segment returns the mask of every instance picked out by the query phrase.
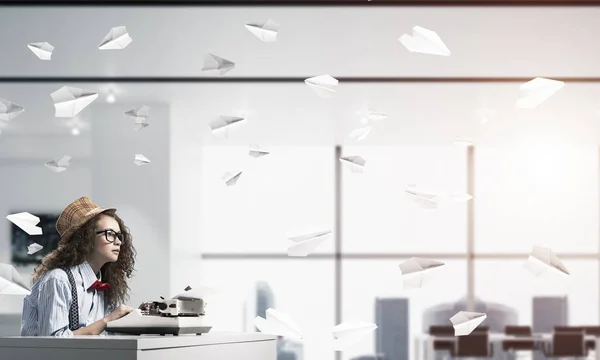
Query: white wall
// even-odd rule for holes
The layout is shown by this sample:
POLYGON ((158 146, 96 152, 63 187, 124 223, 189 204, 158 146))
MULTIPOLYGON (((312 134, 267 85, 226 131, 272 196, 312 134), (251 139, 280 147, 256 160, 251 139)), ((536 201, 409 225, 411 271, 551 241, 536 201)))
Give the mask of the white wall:
POLYGON ((200 278, 201 239, 200 232, 201 211, 204 198, 201 192, 201 181, 202 165, 200 128, 206 125, 199 121, 196 113, 182 108, 180 103, 174 102, 171 108, 169 162, 170 187, 169 191, 170 209, 169 217, 170 225, 169 243, 170 261, 170 293, 175 294, 180 293, 188 285, 193 288, 198 282, 200 278))
POLYGON ((170 265, 169 246, 170 228, 169 179, 170 143, 169 132, 170 120, 169 107, 164 104, 147 103, 150 107, 149 126, 139 131, 134 131, 133 120, 124 116, 124 112, 143 104, 134 103, 118 103, 111 105, 96 105, 92 114, 92 150, 91 167, 93 176, 91 194, 93 201, 104 207, 116 207, 118 213, 132 232, 134 244, 138 252, 136 263, 134 277, 130 284, 132 291, 130 304, 136 307, 144 301, 156 299, 160 296, 168 296, 170 265), (133 162, 136 153, 144 154, 152 163, 138 167, 133 162))
MULTIPOLYGON (((5 219, 6 215, 16 212, 25 211, 32 213, 58 213, 71 201, 92 191, 92 174, 89 161, 89 138, 65 135, 44 137, 2 136, 0 141, 0 263, 11 263, 11 253, 10 223, 5 219), (74 155, 69 170, 61 173, 55 173, 44 167, 44 163, 62 155, 74 155)), ((18 318, 22 310, 22 296, 0 296, 0 335, 17 335, 21 326, 18 318)), ((34 266, 17 267, 17 270, 26 282, 30 283, 34 266)))
MULTIPOLYGON (((163 104, 151 104, 150 126, 139 132, 133 131, 133 122, 122 113, 139 104, 132 104, 99 105, 91 106, 87 113, 91 116, 94 130, 80 137, 53 134, 43 135, 27 135, 4 134, 0 137, 0 176, 2 183, 0 190, 0 214, 4 217, 13 211, 46 212, 60 212, 67 204, 81 196, 88 196, 101 206, 114 206, 132 231, 138 252, 136 271, 130 285, 132 291, 131 304, 136 305, 146 300, 169 295, 169 228, 169 107, 163 104), (67 171, 56 174, 43 166, 45 162, 64 155, 72 155, 71 165, 67 171), (153 162, 141 168, 133 164, 134 153, 142 153, 153 162)), ((0 220, 0 262, 10 263, 10 222, 0 220)), ((20 312, 22 308, 22 297, 2 297, 0 301, 0 313, 11 313, 20 312)), ((29 281, 33 267, 18 268, 25 280, 29 281)), ((39 113, 22 114, 21 121, 38 120, 39 113)))

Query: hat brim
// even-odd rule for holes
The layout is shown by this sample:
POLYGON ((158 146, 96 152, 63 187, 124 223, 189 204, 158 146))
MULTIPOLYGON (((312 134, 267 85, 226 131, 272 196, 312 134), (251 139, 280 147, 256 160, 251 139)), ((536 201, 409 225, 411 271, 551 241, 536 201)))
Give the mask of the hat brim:
POLYGON ((75 231, 76 231, 84 225, 90 220, 97 215, 109 211, 116 211, 116 208, 94 208, 84 216, 80 218, 60 236, 59 244, 67 243, 75 231))

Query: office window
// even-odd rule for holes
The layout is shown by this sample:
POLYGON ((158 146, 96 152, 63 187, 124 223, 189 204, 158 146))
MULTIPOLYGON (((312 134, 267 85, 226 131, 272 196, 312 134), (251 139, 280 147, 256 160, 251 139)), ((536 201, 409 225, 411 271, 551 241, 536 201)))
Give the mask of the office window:
MULTIPOLYGON (((408 340, 401 337, 398 341, 408 341, 400 347, 409 346, 409 359, 415 359, 414 335, 423 333, 424 321, 423 316, 426 310, 434 306, 456 302, 466 297, 467 283, 467 266, 465 260, 451 260, 437 259, 447 264, 442 268, 434 271, 421 289, 406 290, 402 288, 401 274, 398 265, 406 259, 392 260, 347 260, 343 261, 342 282, 342 321, 375 322, 375 304, 378 299, 405 298, 409 299, 408 314, 391 314, 399 317, 409 316, 408 340)), ((343 359, 348 360, 363 354, 374 354, 376 350, 375 340, 378 332, 390 330, 380 323, 378 328, 374 333, 348 350, 343 352, 343 359)), ((388 354, 388 356, 399 356, 399 354, 388 354)))
MULTIPOLYGON (((203 253, 227 252, 232 253, 275 253, 286 254, 288 245, 293 243, 285 238, 289 232, 301 232, 312 226, 321 229, 334 230, 334 155, 332 147, 270 147, 271 154, 258 158, 248 156, 248 147, 209 146, 203 148, 202 201, 202 215, 201 224, 203 253), (235 185, 227 187, 222 177, 225 173, 236 169, 244 170, 235 185)), ((333 237, 318 248, 314 253, 329 253, 333 251, 334 242, 333 237)))
POLYGON ((451 200, 452 194, 466 193, 466 152, 464 148, 451 146, 386 146, 344 147, 343 155, 360 155, 366 160, 365 173, 358 174, 342 169, 343 242, 342 251, 346 253, 388 253, 443 252, 460 253, 466 251, 466 203, 451 200), (421 209, 409 199, 405 191, 409 184, 440 194, 439 208, 433 211, 421 209))
POLYGON ((598 266, 597 260, 574 259, 563 260, 564 265, 571 273, 569 277, 559 275, 537 278, 533 276, 523 267, 526 257, 521 260, 475 260, 475 293, 478 299, 488 302, 492 302, 508 306, 516 310, 518 315, 519 324, 528 325, 532 324, 532 297, 537 296, 568 296, 568 316, 570 325, 578 325, 597 324, 598 318, 599 289, 598 266))
POLYGON ((598 252, 599 237, 598 230, 598 146, 559 147, 555 146, 516 146, 514 147, 477 147, 475 151, 475 237, 475 248, 477 252, 491 252, 496 253, 517 252, 526 253, 531 251, 533 245, 548 246, 556 252, 598 252))
MULTIPOLYGON (((254 331, 253 320, 256 316, 256 283, 261 282, 268 285, 262 292, 265 298, 271 298, 269 306, 289 315, 303 332, 310 338, 313 333, 331 336, 330 330, 334 325, 334 293, 335 286, 333 260, 311 260, 307 261, 288 259, 262 260, 203 260, 201 276, 203 282, 225 290, 223 294, 208 300, 207 313, 215 331, 254 331)), ((314 359, 333 360, 334 352, 325 342, 317 341, 304 341, 304 359, 314 359)))
POLYGON ((562 259, 572 275, 566 278, 533 279, 522 266, 533 245, 546 245, 558 252, 596 254, 598 250, 597 209, 597 156, 594 148, 526 148, 518 147, 504 148, 476 147, 475 152, 474 221, 476 228, 474 253, 467 252, 467 203, 453 200, 451 196, 467 193, 467 150, 456 146, 358 146, 342 148, 342 156, 361 155, 367 162, 364 174, 353 173, 341 165, 342 243, 338 249, 333 239, 316 252, 325 259, 290 259, 286 257, 285 232, 296 224, 288 221, 308 214, 313 223, 326 219, 333 231, 335 198, 334 147, 282 147, 262 159, 247 158, 247 148, 210 146, 204 149, 203 162, 203 227, 206 258, 203 273, 214 282, 230 284, 239 292, 233 299, 217 302, 210 313, 219 317, 217 329, 252 330, 251 321, 255 315, 249 312, 248 288, 263 279, 277 292, 276 308, 291 315, 301 326, 322 337, 305 343, 304 358, 334 359, 335 354, 325 339, 334 325, 336 306, 341 306, 341 321, 375 322, 381 327, 359 343, 338 355, 344 360, 376 353, 376 336, 388 328, 374 317, 377 301, 408 298, 408 323, 407 342, 409 359, 416 360, 415 336, 424 333, 430 323, 444 324, 460 308, 467 311, 467 262, 474 261, 474 297, 488 305, 494 303, 516 309, 519 324, 531 324, 533 296, 568 296, 570 325, 596 323, 598 318, 598 261, 586 257, 562 259), (419 290, 403 290, 398 264, 414 255, 435 254, 432 258, 447 263, 419 290), (437 193, 440 198, 438 210, 422 210, 408 198, 405 189, 410 184, 437 193), (246 170, 235 187, 225 187, 220 177, 232 164, 238 164, 246 170), (280 258, 226 259, 233 253, 277 253, 280 258), (484 253, 516 253, 512 259, 478 259, 484 253), (341 294, 336 295, 335 262, 341 262, 341 294), (438 313, 424 316, 426 310, 437 306, 438 313), (243 276, 234 271, 222 276, 229 269, 243 268, 243 276), (381 258, 381 254, 399 257, 394 260, 381 258), (224 258, 211 258, 218 251, 224 258), (283 199, 292 199, 293 207, 283 199), (251 247, 246 237, 254 240, 251 247), (543 157, 554 153, 550 160, 543 157))

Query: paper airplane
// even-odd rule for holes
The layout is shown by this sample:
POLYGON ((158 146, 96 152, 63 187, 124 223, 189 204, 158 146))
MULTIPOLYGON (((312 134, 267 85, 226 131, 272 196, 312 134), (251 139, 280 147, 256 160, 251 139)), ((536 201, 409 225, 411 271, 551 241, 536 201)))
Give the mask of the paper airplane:
POLYGON ((264 42, 272 42, 276 41, 277 36, 279 27, 279 24, 269 19, 268 21, 262 24, 253 23, 249 23, 245 25, 247 29, 257 37, 264 42))
POLYGON ((549 248, 534 245, 532 251, 524 265, 527 270, 531 272, 534 276, 538 276, 549 271, 553 270, 565 275, 570 275, 569 272, 553 251, 549 248))
POLYGON ((63 156, 61 158, 46 162, 45 165, 46 167, 55 172, 61 172, 66 171, 70 164, 69 162, 71 158, 70 156, 63 156))
POLYGON ((451 196, 454 201, 460 202, 464 202, 472 200, 473 198, 474 197, 469 194, 454 194, 451 196))
POLYGON ((136 154, 135 153, 134 164, 139 166, 151 163, 149 159, 147 158, 142 154, 136 154))
POLYGON ((222 176, 222 180, 225 181, 225 182, 228 187, 235 185, 239 179, 242 174, 242 171, 236 171, 232 172, 228 172, 226 173, 222 176))
POLYGON ((436 32, 416 25, 413 29, 413 35, 404 34, 398 40, 411 52, 426 54, 446 56, 450 56, 450 51, 443 42, 436 32))
POLYGON ((36 243, 34 243, 28 246, 28 250, 27 254, 30 255, 35 253, 43 249, 43 246, 40 245, 36 243))
POLYGON ((254 144, 252 145, 250 145, 250 147, 248 155, 252 157, 257 158, 270 154, 270 152, 263 149, 260 149, 258 145, 254 144))
POLYGON ((0 120, 8 121, 12 120, 25 111, 23 107, 3 98, 0 98, 0 120))
POLYGON ((336 326, 332 329, 332 333, 335 339, 333 343, 335 351, 345 351, 360 341, 369 336, 372 332, 378 328, 377 325, 370 323, 358 323, 346 322, 336 326))
POLYGON ((13 214, 6 216, 6 218, 15 225, 30 235, 42 235, 42 230, 40 226, 36 226, 40 221, 39 217, 33 215, 27 212, 23 212, 19 213, 13 214))
POLYGON ((442 262, 428 259, 412 257, 408 260, 400 264, 399 267, 402 274, 403 284, 404 289, 413 289, 422 288, 424 281, 431 271, 432 270, 446 265, 442 262))
POLYGON ((338 86, 339 82, 338 80, 329 75, 319 75, 321 76, 312 77, 305 80, 305 83, 310 87, 320 96, 324 98, 331 98, 336 91, 338 86))
POLYGON ((435 194, 419 190, 414 185, 410 185, 405 191, 410 199, 416 204, 423 209, 427 209, 429 210, 433 209, 437 209, 437 200, 436 202, 437 195, 435 194))
POLYGON ((86 107, 99 97, 97 93, 73 87, 64 86, 51 94, 51 96, 54 102, 55 110, 55 117, 74 117, 86 107))
POLYGON ((137 131, 138 131, 150 125, 145 121, 140 121, 142 122, 134 122, 134 130, 137 131))
POLYGON ((0 295, 28 295, 31 293, 31 289, 27 285, 16 270, 12 265, 4 264, 0 264, 0 295))
POLYGON ((304 233, 300 235, 294 236, 288 236, 287 238, 296 243, 288 247, 288 256, 293 257, 305 257, 316 250, 331 234, 331 230, 324 230, 320 231, 315 231, 304 233))
POLYGON ((369 109, 367 113, 366 119, 367 119, 371 122, 377 122, 386 119, 388 116, 388 114, 383 112, 369 109))
POLYGON ((358 128, 352 131, 349 136, 353 139, 357 141, 360 141, 366 138, 372 129, 372 126, 368 126, 364 127, 358 128))
POLYGON ((150 125, 147 122, 149 115, 149 106, 145 105, 135 108, 131 109, 123 114, 128 117, 133 119, 134 123, 134 130, 138 131, 150 125))
POLYGON ((192 289, 189 285, 185 287, 187 288, 184 289, 184 291, 188 291, 192 289))
POLYGON ((272 308, 266 309, 266 319, 258 316, 254 319, 254 325, 262 332, 268 334, 289 337, 302 340, 303 336, 302 332, 289 315, 282 313, 272 308))
POLYGON ((385 119, 389 116, 387 113, 380 111, 375 110, 368 108, 364 107, 360 109, 357 113, 361 118, 361 123, 365 125, 366 125, 373 122, 378 122, 385 119))
POLYGON ((468 335, 488 317, 485 313, 472 312, 464 311, 460 311, 449 319, 451 321, 455 330, 455 336, 464 336, 468 335))
POLYGON ((235 63, 231 61, 209 53, 205 55, 204 61, 204 65, 202 69, 204 71, 218 70, 220 75, 224 75, 235 67, 235 63))
POLYGON ((517 101, 516 106, 517 108, 528 109, 536 108, 540 104, 553 95, 565 86, 565 82, 538 77, 528 82, 520 85, 521 96, 517 101))
POLYGON ((229 134, 229 131, 242 124, 247 121, 242 117, 232 116, 220 116, 220 117, 210 122, 209 125, 211 129, 214 136, 224 137, 226 140, 229 134))
POLYGON ((342 162, 354 173, 361 173, 364 171, 364 167, 366 163, 366 162, 362 157, 358 156, 348 156, 344 157, 341 157, 340 160, 342 162))
POLYGON ((111 29, 101 42, 98 47, 101 50, 120 50, 125 48, 132 42, 132 38, 128 34, 125 26, 119 26, 111 29))
POLYGON ((26 46, 40 59, 43 60, 51 60, 51 57, 54 49, 55 49, 52 45, 47 42, 40 42, 36 43, 31 43, 26 46))

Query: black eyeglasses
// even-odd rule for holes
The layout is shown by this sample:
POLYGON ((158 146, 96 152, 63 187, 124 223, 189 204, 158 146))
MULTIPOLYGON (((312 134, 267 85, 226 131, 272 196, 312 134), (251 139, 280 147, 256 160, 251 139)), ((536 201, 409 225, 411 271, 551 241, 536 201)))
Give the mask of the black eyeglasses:
POLYGON ((106 229, 106 230, 97 231, 96 234, 100 234, 104 233, 106 240, 110 243, 116 242, 117 237, 122 244, 124 240, 124 234, 120 232, 118 233, 110 229, 106 229))

